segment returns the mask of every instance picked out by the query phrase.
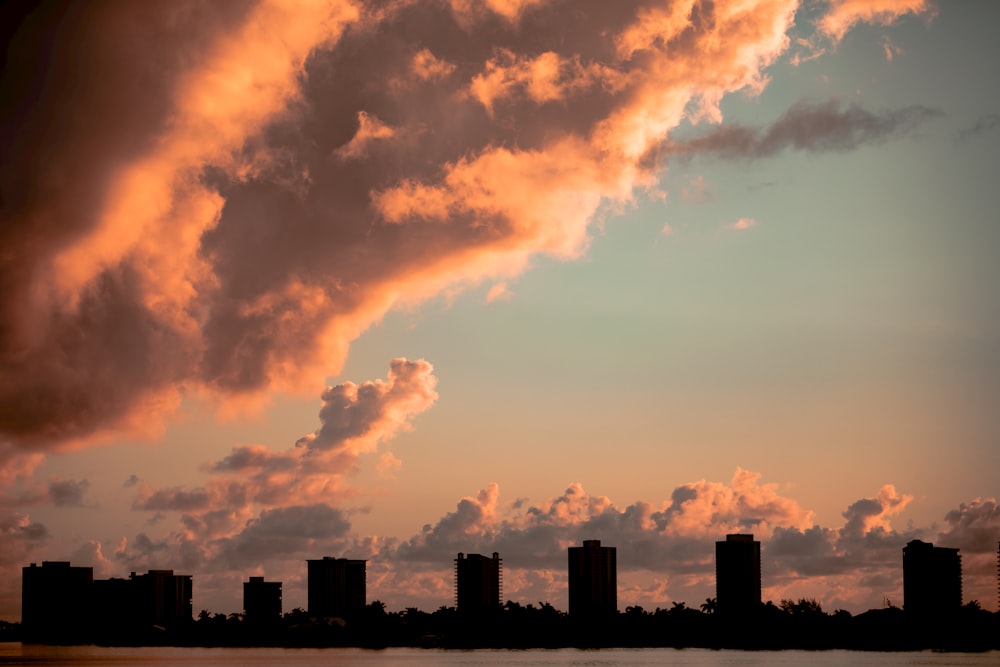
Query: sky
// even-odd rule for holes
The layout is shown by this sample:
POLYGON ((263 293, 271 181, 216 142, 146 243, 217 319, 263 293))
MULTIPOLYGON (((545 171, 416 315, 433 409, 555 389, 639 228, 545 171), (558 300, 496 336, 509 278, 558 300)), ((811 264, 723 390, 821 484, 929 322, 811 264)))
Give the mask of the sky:
POLYGON ((815 598, 827 611, 902 606, 902 547, 912 538, 962 550, 964 598, 996 611, 1000 517, 1000 187, 1000 5, 990 0, 392 0, 246 0, 221 2, 4 3, 0 147, 0 619, 20 618, 20 567, 47 559, 94 567, 95 579, 168 568, 194 577, 194 611, 239 612, 247 576, 283 581, 285 610, 306 606, 304 560, 329 556, 368 559, 368 598, 395 610, 453 605, 452 563, 457 553, 501 553, 505 599, 566 607, 566 547, 590 538, 618 548, 619 607, 696 606, 714 594, 714 541, 745 531, 761 540, 764 600, 815 598))

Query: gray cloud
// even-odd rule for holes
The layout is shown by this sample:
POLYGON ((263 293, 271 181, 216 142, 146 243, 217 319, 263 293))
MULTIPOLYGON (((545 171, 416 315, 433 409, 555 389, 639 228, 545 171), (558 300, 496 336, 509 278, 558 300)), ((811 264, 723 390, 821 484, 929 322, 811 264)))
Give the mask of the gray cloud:
POLYGON ((262 512, 259 517, 249 522, 244 530, 230 538, 219 540, 214 546, 217 550, 217 562, 224 563, 226 567, 239 568, 259 566, 276 558, 317 558, 332 549, 338 552, 346 542, 351 524, 342 511, 327 504, 319 504, 286 507, 262 512))
POLYGON ((133 503, 133 509, 148 510, 162 510, 191 511, 206 508, 210 502, 210 496, 204 488, 187 489, 180 487, 169 488, 156 490, 150 493, 140 495, 133 503))
POLYGON ((961 503, 959 507, 948 512, 944 518, 947 528, 939 533, 937 538, 942 546, 958 548, 967 553, 984 553, 995 554, 1000 537, 1000 506, 995 499, 987 498, 961 503))
POLYGON ((90 484, 88 480, 85 479, 81 480, 58 480, 52 481, 49 485, 49 495, 53 504, 60 507, 69 506, 82 506, 85 493, 90 484))
POLYGON ((956 136, 959 141, 965 141, 991 132, 1000 126, 1000 114, 992 113, 994 114, 988 114, 980 118, 972 125, 959 131, 956 136))
POLYGON ((789 149, 811 152, 835 151, 840 152, 853 150, 863 145, 880 143, 911 131, 923 122, 943 115, 941 111, 921 106, 912 106, 890 111, 873 112, 856 105, 844 106, 834 100, 819 102, 800 100, 787 110, 780 118, 767 128, 758 129, 736 124, 724 124, 709 133, 689 139, 681 139, 667 144, 659 149, 661 156, 669 157, 714 156, 729 159, 754 159, 770 157, 789 149))

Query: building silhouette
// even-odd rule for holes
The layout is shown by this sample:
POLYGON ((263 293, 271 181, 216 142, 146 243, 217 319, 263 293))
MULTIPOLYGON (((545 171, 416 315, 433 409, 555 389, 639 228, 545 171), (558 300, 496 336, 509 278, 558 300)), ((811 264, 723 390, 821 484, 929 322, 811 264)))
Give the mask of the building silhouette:
POLYGON ((30 641, 72 641, 86 634, 92 613, 91 587, 93 580, 93 568, 72 566, 68 561, 43 561, 40 567, 33 563, 22 568, 22 627, 26 638, 30 641))
POLYGON ((569 615, 575 617, 590 617, 616 613, 617 609, 617 581, 616 548, 601 546, 600 540, 584 540, 582 547, 568 547, 568 581, 569 615))
POLYGON ((131 588, 131 611, 136 621, 145 626, 154 626, 172 629, 192 622, 192 577, 188 575, 175 575, 173 570, 149 570, 146 574, 138 575, 131 573, 129 580, 131 588))
POLYGON ((497 610, 502 606, 502 560, 496 551, 491 557, 475 554, 458 553, 455 563, 455 602, 457 610, 464 614, 482 614, 497 610))
POLYGON ((92 587, 92 595, 94 602, 94 615, 99 621, 95 630, 101 635, 127 629, 132 630, 137 628, 142 621, 135 612, 137 605, 136 596, 136 587, 134 579, 115 578, 100 580, 94 580, 92 587))
POLYGON ((932 544, 918 540, 911 540, 903 549, 903 606, 905 611, 912 614, 933 615, 957 611, 962 606, 962 582, 961 559, 958 548, 936 547, 932 544))
POLYGON ((325 557, 317 560, 307 560, 308 568, 307 602, 309 614, 318 617, 336 617, 345 618, 353 616, 362 611, 366 604, 366 560, 358 560, 342 558, 325 557))
POLYGON ((754 540, 752 534, 728 534, 725 541, 716 541, 716 608, 719 613, 725 615, 741 615, 754 612, 761 605, 761 571, 760 542, 754 540))
POLYGON ((276 622, 281 619, 282 609, 282 582, 266 582, 263 577, 251 576, 248 581, 243 583, 244 620, 249 623, 265 624, 276 622))

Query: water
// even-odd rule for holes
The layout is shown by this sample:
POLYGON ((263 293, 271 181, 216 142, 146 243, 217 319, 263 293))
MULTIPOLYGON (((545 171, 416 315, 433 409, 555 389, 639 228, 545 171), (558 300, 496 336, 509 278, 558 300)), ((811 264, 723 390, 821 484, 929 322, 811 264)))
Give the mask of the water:
POLYGON ((327 648, 323 649, 225 648, 182 648, 160 647, 123 648, 83 646, 59 647, 0 643, 0 665, 90 665, 179 667, 295 666, 373 667, 383 665, 415 667, 619 667, 671 666, 684 667, 760 667, 783 666, 808 667, 1000 667, 1000 652, 971 653, 899 652, 890 653, 839 651, 763 651, 755 652, 697 649, 612 649, 590 650, 567 649, 549 650, 477 650, 467 651, 397 648, 378 650, 327 648))

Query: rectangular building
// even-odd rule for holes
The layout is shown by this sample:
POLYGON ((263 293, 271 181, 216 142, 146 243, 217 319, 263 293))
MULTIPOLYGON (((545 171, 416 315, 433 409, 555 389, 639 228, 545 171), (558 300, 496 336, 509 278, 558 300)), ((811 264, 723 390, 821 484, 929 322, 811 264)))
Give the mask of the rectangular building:
POLYGON ((193 590, 192 577, 188 575, 175 575, 173 570, 150 570, 145 574, 130 573, 135 619, 144 625, 168 628, 175 628, 189 623, 193 620, 192 597, 193 590))
POLYGON ((502 560, 497 552, 493 552, 492 558, 477 554, 468 554, 458 553, 455 563, 455 602, 458 611, 464 614, 481 614, 500 609, 502 605, 502 560))
POLYGON ((93 568, 72 566, 68 561, 43 561, 40 567, 33 563, 22 568, 22 627, 27 641, 73 641, 87 635, 92 615, 92 598, 93 568))
POLYGON ((264 624, 273 623, 280 620, 282 612, 282 582, 266 582, 263 577, 252 577, 243 584, 244 620, 249 623, 264 624))
POLYGON ((935 615, 957 611, 962 606, 962 582, 961 559, 958 549, 952 548, 936 547, 932 544, 918 540, 912 540, 903 549, 903 580, 904 610, 909 613, 925 615, 935 615))
POLYGON ((361 612, 366 604, 366 560, 357 560, 342 558, 325 557, 317 560, 307 560, 308 570, 308 613, 314 616, 348 618, 361 612))
POLYGON ((744 615, 755 611, 761 606, 761 572, 760 541, 755 541, 752 534, 728 534, 725 541, 716 541, 716 611, 724 615, 744 615))
POLYGON ((576 617, 589 617, 617 613, 617 583, 616 548, 603 546, 599 540, 585 540, 582 547, 568 547, 568 579, 569 615, 576 617))

